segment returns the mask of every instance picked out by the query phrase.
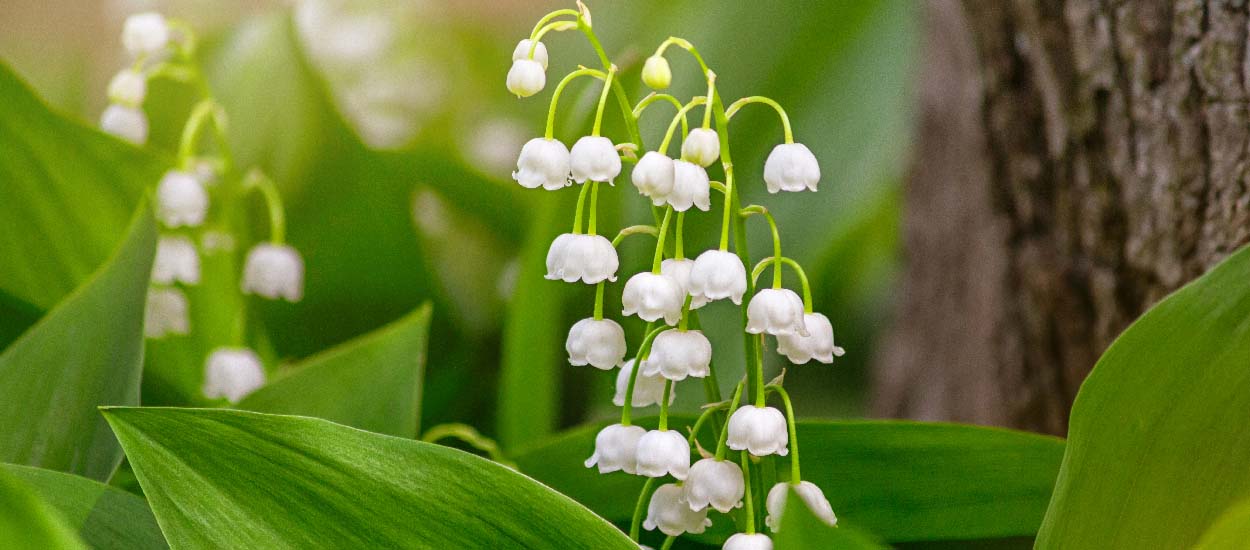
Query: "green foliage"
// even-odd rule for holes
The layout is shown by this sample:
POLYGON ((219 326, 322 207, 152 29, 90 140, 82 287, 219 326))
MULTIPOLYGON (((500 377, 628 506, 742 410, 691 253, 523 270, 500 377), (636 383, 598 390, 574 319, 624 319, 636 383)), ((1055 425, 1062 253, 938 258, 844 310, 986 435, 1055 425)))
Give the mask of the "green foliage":
POLYGON ((123 456, 120 448, 96 410, 97 405, 137 405, 142 367, 143 315, 156 238, 156 223, 147 205, 136 211, 125 239, 110 261, 0 354, 0 378, 4 384, 4 398, 0 400, 0 461, 30 465, 74 473, 102 481, 107 479, 123 456))
POLYGON ((1250 293, 1250 250, 1243 249, 1150 309, 1111 345, 1080 389, 1072 411, 1068 446, 1051 505, 1038 537, 1038 547, 1177 548, 1192 546, 1228 506, 1250 496, 1250 444, 1250 425, 1244 419, 1250 405, 1250 293))
POLYGON ((1193 549, 1197 550, 1216 550, 1242 548, 1250 538, 1250 500, 1243 500, 1229 508, 1217 518, 1210 528, 1204 533, 1193 549))
POLYGON ((53 508, 41 499, 23 483, 5 471, 0 471, 0 539, 7 547, 55 550, 78 550, 87 548, 75 535, 73 531, 53 508))
POLYGON ((385 547, 389 548, 536 547, 632 548, 632 543, 619 531, 569 499, 502 466, 462 452, 440 446, 374 434, 315 419, 233 411, 162 408, 110 408, 103 411, 119 437, 171 546, 185 548, 385 547))
POLYGON ((289 374, 274 380, 241 401, 237 408, 253 411, 318 417, 373 432, 414 439, 418 434, 421 394, 431 309, 428 304, 389 325, 362 337, 316 355, 293 367, 289 374))
POLYGON ((775 549, 780 550, 800 550, 818 548, 834 548, 850 550, 878 550, 888 548, 867 536, 843 525, 831 527, 823 522, 805 505, 794 489, 789 489, 789 494, 784 508, 779 532, 773 535, 775 549))
POLYGON ((83 477, 37 468, 12 465, 0 465, 0 475, 9 474, 24 482, 65 519, 66 525, 75 530, 86 544, 97 550, 159 550, 168 547, 152 513, 143 499, 121 490, 83 477))

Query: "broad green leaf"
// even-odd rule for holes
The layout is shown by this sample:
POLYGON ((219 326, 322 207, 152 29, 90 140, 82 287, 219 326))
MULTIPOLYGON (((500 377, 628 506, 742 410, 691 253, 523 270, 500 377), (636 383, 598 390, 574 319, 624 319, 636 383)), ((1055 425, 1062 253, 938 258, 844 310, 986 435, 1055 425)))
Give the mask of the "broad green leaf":
POLYGON ((850 550, 875 550, 888 548, 871 537, 843 525, 831 527, 820 520, 803 502, 794 490, 790 489, 782 515, 782 521, 779 532, 772 535, 776 550, 810 550, 826 548, 834 548, 850 550))
POLYGON ((145 188, 159 180, 165 165, 149 153, 53 113, 16 75, 0 62, 0 156, 0 219, 5 227, 0 233, 0 291, 46 312, 77 287, 105 261, 121 239, 145 188))
MULTIPOLYGON (((804 478, 819 485, 831 502, 839 519, 891 542, 935 540, 965 540, 1034 534, 1041 522, 1063 451, 1063 442, 1055 438, 1000 429, 949 424, 890 421, 800 421, 798 430, 804 478)), ((576 499, 611 521, 628 521, 642 483, 639 477, 620 474, 601 475, 580 465, 593 449, 594 437, 601 425, 581 427, 520 451, 514 457, 521 471, 576 499)))
POLYGON ((1242 501, 1226 510, 1203 535, 1198 543, 1194 546, 1195 550, 1214 550, 1243 548, 1250 539, 1250 501, 1242 501))
POLYGON ((43 313, 40 309, 8 294, 0 289, 0 350, 5 349, 24 332, 36 323, 43 313))
POLYGON ((0 355, 0 380, 4 380, 4 398, 0 400, 0 461, 35 466, 78 474, 101 481, 106 480, 123 456, 116 440, 96 410, 97 406, 138 404, 142 366, 144 309, 157 232, 155 221, 147 205, 136 211, 125 239, 112 258, 77 290, 59 304, 0 355))
POLYGON ((150 510, 142 498, 96 481, 69 474, 25 466, 3 465, 0 470, 23 481, 38 495, 60 513, 70 528, 76 529, 79 537, 89 546, 98 550, 132 550, 162 549, 168 547, 150 510))
POLYGON ((43 500, 21 481, 4 471, 0 471, 0 541, 8 548, 63 550, 75 550, 87 548, 55 509, 43 500))
POLYGON ((154 513, 173 548, 296 548, 319 547, 358 548, 633 548, 633 544, 619 531, 575 502, 509 469, 470 454, 440 446, 365 432, 318 419, 210 409, 108 408, 103 411, 125 448, 154 513))
POLYGON ((1250 250, 1242 249, 1191 283, 1161 301, 1130 326, 1106 351, 1078 392, 1070 419, 1069 442, 1050 507, 1037 541, 1038 548, 1182 548, 1192 546, 1227 507, 1250 496, 1250 428, 1244 416, 1250 405, 1250 290, 1250 250))
POLYGON ((242 400, 237 407, 244 410, 318 417, 373 432, 408 438, 418 437, 421 390, 432 307, 427 304, 399 320, 370 334, 314 356, 294 367, 290 374, 273 381, 242 400))

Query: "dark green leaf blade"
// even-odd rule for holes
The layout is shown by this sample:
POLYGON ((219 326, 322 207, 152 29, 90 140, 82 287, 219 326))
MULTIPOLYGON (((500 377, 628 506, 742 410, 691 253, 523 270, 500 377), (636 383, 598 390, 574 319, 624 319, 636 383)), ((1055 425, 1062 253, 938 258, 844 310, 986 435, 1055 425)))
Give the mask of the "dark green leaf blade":
POLYGON ((153 515, 143 499, 121 490, 83 477, 32 467, 13 465, 1 465, 0 469, 22 480, 44 500, 59 512, 69 526, 76 529, 84 542, 98 550, 140 550, 168 548, 153 515))
POLYGON ((1209 272, 1158 303, 1127 329, 1106 351, 1080 389, 1071 416, 1068 447, 1051 504, 1037 541, 1038 547, 1181 548, 1192 546, 1226 508, 1250 495, 1250 429, 1244 414, 1250 409, 1250 290, 1250 250, 1241 249, 1209 272))
MULTIPOLYGON (((949 424, 890 421, 799 421, 803 477, 821 486, 840 519, 892 542, 931 540, 965 540, 1034 534, 1042 519, 1063 451, 1063 441, 1054 438, 1000 429, 949 424)), ((621 474, 601 475, 580 465, 590 453, 600 424, 575 429, 519 452, 514 458, 522 471, 579 501, 611 521, 628 521, 642 483, 638 477, 621 474)))
POLYGON ((1250 539, 1250 501, 1243 501, 1226 510, 1205 533, 1194 547, 1195 550, 1215 550, 1243 548, 1250 539))
POLYGON ((102 481, 107 479, 122 458, 121 448, 96 410, 99 405, 138 404, 142 364, 144 309, 157 233, 155 221, 148 206, 141 206, 134 217, 124 241, 112 258, 96 274, 0 354, 0 380, 4 380, 4 398, 0 400, 0 461, 65 471, 102 481))
POLYGON ((88 548, 75 535, 73 531, 55 509, 41 499, 21 481, 4 471, 0 471, 0 540, 8 548, 23 548, 57 550, 75 550, 88 548))
POLYGON ((432 306, 427 304, 397 321, 369 334, 309 358, 287 376, 277 379, 248 396, 236 406, 242 410, 318 417, 373 432, 415 439, 418 435, 421 393, 432 306))
POLYGON ((224 410, 160 408, 108 408, 103 411, 122 443, 158 520, 174 548, 325 547, 356 548, 635 548, 621 532, 569 499, 500 465, 445 447, 365 432, 318 419, 224 410))
POLYGON ((888 548, 866 535, 854 529, 840 525, 832 527, 822 522, 804 503, 794 490, 790 489, 782 516, 782 521, 779 532, 772 535, 776 550, 806 550, 828 548, 834 548, 850 550, 878 550, 888 548))

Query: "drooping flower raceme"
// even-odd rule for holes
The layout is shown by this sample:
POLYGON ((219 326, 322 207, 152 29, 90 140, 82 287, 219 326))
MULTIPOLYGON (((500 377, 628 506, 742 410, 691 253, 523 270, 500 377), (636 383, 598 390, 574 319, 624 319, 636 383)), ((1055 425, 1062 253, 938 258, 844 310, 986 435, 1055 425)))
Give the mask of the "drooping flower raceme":
POLYGON ((262 386, 265 381, 265 374, 259 358, 250 348, 218 348, 207 357, 203 393, 208 398, 225 398, 231 402, 235 403, 262 386))
POLYGON ((270 299, 282 298, 290 302, 301 301, 303 292, 304 264, 299 252, 291 246, 268 243, 259 243, 248 252, 245 264, 242 289, 245 294, 254 294, 270 299))
POLYGON ((686 479, 690 466, 690 446, 686 439, 679 432, 672 430, 650 430, 639 439, 637 449, 637 471, 639 475, 656 478, 671 475, 677 479, 682 480, 686 479))
POLYGON ((645 435, 646 431, 638 426, 627 426, 620 424, 613 424, 602 429, 596 436, 594 453, 585 461, 585 466, 589 468, 597 466, 600 473, 609 473, 617 471, 623 471, 629 474, 635 474, 637 470, 637 452, 640 439, 645 435))
POLYGON ((166 236, 159 239, 153 264, 152 281, 158 284, 167 284, 181 283, 191 285, 199 284, 200 278, 200 262, 198 253, 194 244, 190 239, 184 236, 166 236))
POLYGON ((584 366, 588 364, 599 369, 608 370, 621 364, 626 352, 625 334, 620 325, 611 319, 596 320, 591 317, 579 321, 572 326, 566 341, 566 347, 571 365, 584 366))
POLYGON ((589 284, 595 284, 605 280, 615 281, 619 260, 616 250, 605 237, 597 235, 573 234, 567 233, 559 236, 552 242, 546 258, 547 272, 546 278, 550 280, 562 280, 569 283, 579 281, 589 284))
POLYGON ((826 364, 832 363, 834 357, 841 357, 846 351, 842 348, 835 345, 832 326, 828 318, 820 313, 804 314, 804 325, 809 333, 806 337, 798 334, 788 335, 781 335, 777 337, 777 351, 787 356, 790 361, 795 364, 804 364, 813 359, 826 364))
POLYGON ((522 186, 530 189, 541 187, 548 190, 556 190, 570 185, 569 175, 570 171, 570 152, 561 141, 553 139, 533 138, 523 146, 517 161, 517 169, 511 176, 522 186))
POLYGON ((702 378, 708 376, 712 354, 712 345, 701 330, 668 330, 656 336, 649 355, 644 362, 640 374, 651 376, 659 375, 673 381, 681 381, 688 377, 702 378))
POLYGON ((612 183, 619 174, 622 166, 620 157, 613 144, 608 138, 600 136, 584 136, 575 143, 571 150, 571 175, 574 181, 581 183, 591 181, 612 183))
POLYGON ((114 76, 110 81, 107 88, 107 94, 110 102, 132 108, 139 108, 145 99, 147 86, 146 77, 138 71, 131 69, 123 69, 114 76))
POLYGON ((766 333, 773 335, 797 335, 805 337, 809 334, 804 322, 804 309, 802 299, 790 289, 764 289, 757 292, 750 302, 747 310, 748 320, 746 331, 752 334, 766 333))
POLYGON ((666 276, 649 272, 641 272, 631 277, 626 283, 622 295, 623 315, 636 315, 646 321, 651 322, 663 318, 668 325, 675 325, 679 322, 684 301, 684 296, 677 282, 666 276))
POLYGON ((720 155, 720 146, 719 137, 715 130, 708 128, 697 128, 691 130, 683 141, 682 148, 682 155, 684 159, 704 167, 711 165, 720 155))
POLYGON ((185 335, 189 332, 188 302, 186 296, 179 288, 151 288, 148 293, 145 310, 144 330, 146 338, 161 338, 169 334, 185 335))
POLYGON ((529 97, 539 92, 545 87, 546 81, 545 69, 539 62, 529 59, 514 60, 506 80, 506 86, 508 90, 519 97, 529 97))
POLYGON ((125 48, 132 56, 138 57, 160 53, 168 44, 171 38, 171 32, 168 22, 161 14, 153 12, 145 12, 129 16, 124 23, 122 35, 122 41, 125 48))
POLYGON ((196 227, 202 224, 206 216, 209 202, 208 196, 199 180, 192 174, 181 171, 171 170, 162 177, 157 190, 157 217, 166 227, 175 228, 184 226, 196 227))
POLYGON ((797 484, 781 482, 770 489, 766 499, 766 508, 768 513, 765 522, 770 529, 776 533, 780 530, 782 513, 786 507, 790 488, 794 489, 801 499, 817 518, 830 526, 835 526, 838 522, 831 505, 821 489, 816 485, 808 481, 802 481, 797 484))
POLYGON ((704 168, 696 164, 683 160, 678 160, 674 163, 674 177, 672 191, 665 196, 666 202, 671 205, 677 211, 685 211, 693 207, 706 212, 710 209, 710 185, 708 176, 704 168))
POLYGON ((692 510, 701 510, 710 506, 722 513, 728 513, 733 509, 741 506, 745 490, 744 476, 740 467, 733 461, 704 458, 692 465, 683 486, 685 491, 685 498, 692 510))
POLYGON ((765 456, 773 454, 784 456, 788 454, 788 446, 789 441, 785 416, 778 409, 771 407, 758 407, 749 405, 741 407, 731 415, 728 426, 727 446, 734 450, 746 450, 756 456, 765 456))
POLYGON ((690 272, 688 293, 695 298, 707 302, 728 298, 735 304, 741 304, 743 295, 746 291, 746 268, 738 256, 730 252, 719 250, 709 250, 700 254, 695 260, 690 272))
MULTIPOLYGON (((633 407, 644 407, 659 403, 663 398, 666 379, 658 374, 648 376, 641 372, 635 377, 635 385, 631 402, 633 407)), ((623 364, 617 376, 613 403, 619 407, 624 406, 630 376, 636 364, 636 359, 631 359, 623 364)), ((670 405, 677 395, 674 386, 670 391, 670 405)))
POLYGON ((102 131, 137 145, 144 145, 148 137, 148 122, 145 113, 137 107, 130 107, 118 104, 111 104, 102 112, 99 124, 102 131))
POLYGON ((760 533, 751 534, 741 533, 736 533, 727 539, 721 550, 773 550, 774 546, 772 541, 767 535, 760 533))
POLYGON ((678 484, 664 484, 654 491, 648 506, 647 516, 642 526, 648 530, 658 529, 666 535, 671 536, 678 536, 684 533, 700 534, 713 523, 707 518, 707 510, 693 511, 684 499, 684 490, 678 484))
POLYGON ((513 62, 524 59, 531 59, 539 63, 545 72, 548 67, 548 52, 545 44, 540 41, 535 45, 530 39, 522 39, 515 48, 512 57, 513 62), (534 46, 534 53, 532 59, 530 55, 531 46, 534 46))
POLYGON ((656 151, 651 151, 644 154, 631 172, 631 181, 641 194, 652 199, 653 204, 657 206, 663 205, 674 188, 674 160, 656 151))
POLYGON ((690 306, 691 309, 696 309, 706 303, 706 298, 699 296, 694 296, 690 294, 690 274, 694 264, 694 260, 670 258, 662 261, 661 266, 661 274, 671 278, 678 283, 682 290, 683 295, 688 295, 691 301, 690 306))
POLYGON ((801 191, 805 190, 816 191, 818 182, 820 178, 820 170, 817 160, 811 151, 805 145, 798 143, 776 145, 765 162, 764 177, 769 193, 775 193, 782 191, 801 191))

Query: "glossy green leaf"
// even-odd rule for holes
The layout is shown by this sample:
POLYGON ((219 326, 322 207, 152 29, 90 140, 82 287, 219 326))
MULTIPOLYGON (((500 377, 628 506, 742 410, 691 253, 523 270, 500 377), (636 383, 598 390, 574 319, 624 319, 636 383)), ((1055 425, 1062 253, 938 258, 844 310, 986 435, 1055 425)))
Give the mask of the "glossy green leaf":
POLYGON ((5 471, 0 471, 0 540, 6 548, 61 550, 78 550, 87 548, 56 510, 41 498, 24 483, 5 471))
POLYGON ((1212 550, 1235 549, 1244 547, 1250 539, 1250 501, 1242 501, 1226 510, 1203 535, 1194 547, 1195 550, 1212 550))
POLYGON ((86 478, 39 468, 13 465, 1 465, 0 470, 23 481, 46 502, 59 512, 69 527, 76 530, 80 538, 92 548, 99 550, 157 550, 169 547, 144 499, 121 490, 86 478))
POLYGON ((1250 408, 1250 290, 1250 250, 1242 249, 1190 284, 1161 301, 1130 326, 1103 355, 1079 391, 1071 416, 1068 447, 1051 504, 1038 539, 1038 548, 1185 548, 1194 544, 1227 507, 1250 496, 1250 428, 1244 416, 1250 408))
POLYGON ((211 409, 109 408, 103 411, 122 443, 159 522, 173 548, 295 548, 318 547, 361 548, 633 548, 633 544, 621 532, 571 500, 507 468, 472 455, 445 447, 365 432, 318 419, 211 409))
POLYGON ((0 400, 0 461, 70 472, 101 481, 106 480, 122 458, 121 448, 96 410, 96 406, 138 404, 142 363, 144 308, 156 242, 156 222, 146 205, 137 210, 124 241, 115 254, 92 278, 48 313, 0 355, 0 380, 4 381, 4 398, 0 400))
POLYGON ((122 237, 145 187, 158 181, 165 168, 162 162, 151 154, 52 112, 14 73, 0 63, 0 157, 0 218, 7 228, 0 233, 0 290, 45 312, 74 290, 107 259, 122 237))
MULTIPOLYGON (((1035 534, 1045 510, 1063 452, 1063 441, 1050 437, 999 429, 950 424, 884 421, 799 421, 803 477, 822 487, 840 520, 892 542, 935 540, 964 540, 1035 534)), ((642 483, 639 477, 622 474, 601 475, 580 465, 590 455, 599 425, 581 427, 516 453, 515 460, 522 471, 579 501, 611 521, 628 521, 642 483)))
POLYGON ((397 321, 370 334, 313 356, 292 369, 291 373, 275 380, 245 398, 236 406, 242 410, 318 417, 373 432, 409 438, 418 437, 421 391, 432 308, 427 304, 397 321))
POLYGON ((889 548, 871 537, 856 530, 842 525, 832 527, 824 523, 806 506, 792 488, 782 514, 782 521, 779 532, 772 535, 776 550, 811 550, 827 548, 835 548, 849 550, 878 550, 889 548))

